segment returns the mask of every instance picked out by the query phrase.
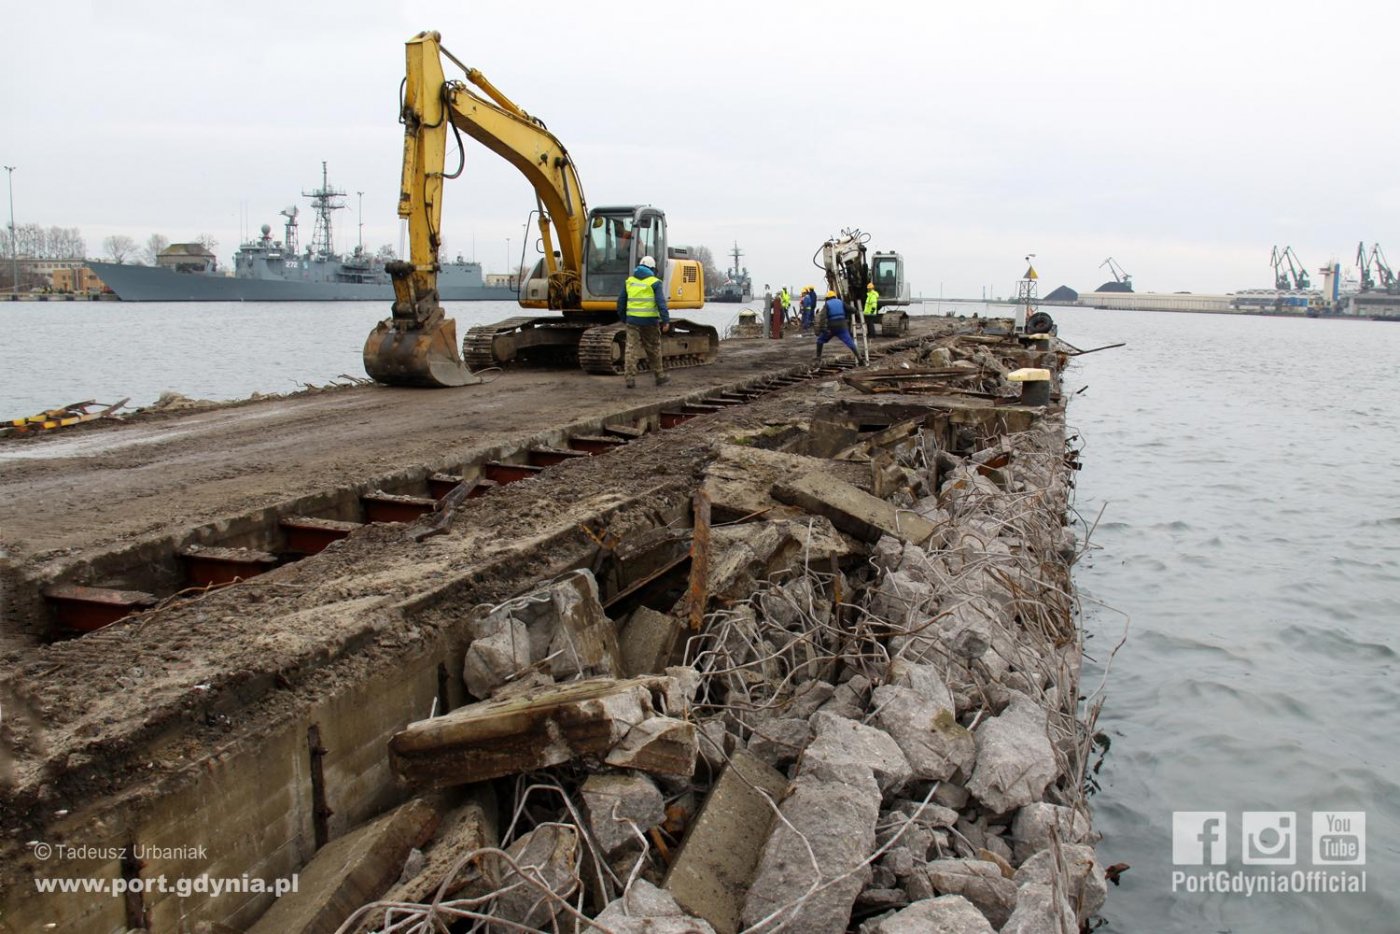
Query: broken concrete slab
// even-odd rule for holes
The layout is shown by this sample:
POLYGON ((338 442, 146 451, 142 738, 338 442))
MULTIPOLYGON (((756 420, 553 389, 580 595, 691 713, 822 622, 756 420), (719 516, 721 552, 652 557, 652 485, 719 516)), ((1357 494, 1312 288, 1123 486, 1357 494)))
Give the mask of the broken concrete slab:
POLYGON ((799 565, 806 561, 819 566, 852 553, 854 548, 825 517, 805 517, 797 520, 785 520, 720 527, 711 530, 711 552, 707 590, 712 598, 735 601, 746 600, 758 589, 757 584, 773 574, 799 565))
POLYGON ((904 787, 913 776, 913 770, 897 742, 884 731, 823 710, 813 716, 811 721, 814 737, 803 752, 799 765, 799 775, 808 774, 825 781, 859 781, 863 775, 872 775, 883 793, 895 792, 904 787))
POLYGON ((894 658, 887 669, 885 680, 887 684, 907 688, 939 709, 955 709, 954 699, 950 690, 938 667, 928 664, 922 664, 902 658, 894 658))
POLYGON ((770 496, 773 485, 787 478, 814 471, 824 471, 863 490, 869 490, 871 485, 869 469, 857 464, 835 462, 797 454, 783 453, 745 445, 721 444, 717 449, 717 458, 706 467, 703 488, 711 501, 713 522, 733 522, 759 513, 769 518, 791 517, 795 511, 781 505, 770 496))
POLYGON ((812 735, 811 725, 806 718, 776 717, 764 719, 755 724, 747 746, 750 752, 775 768, 784 769, 799 757, 812 735))
POLYGON ((1032 855, 1015 873, 1014 881, 1017 886, 1038 883, 1052 886, 1057 878, 1063 881, 1066 896, 1075 910, 1078 921, 1082 923, 1099 910, 1104 903, 1107 894, 1105 872, 1098 863, 1092 847, 1075 844, 1068 844, 1060 848, 1064 872, 1056 863, 1056 854, 1053 848, 1044 849, 1032 855))
POLYGON ((804 681, 796 687, 790 700, 781 709, 782 715, 795 718, 807 719, 834 696, 836 689, 832 684, 821 680, 804 681))
POLYGON ((886 684, 876 688, 873 695, 874 721, 876 726, 894 738, 913 769, 915 777, 922 780, 946 780, 958 775, 966 776, 971 772, 976 756, 976 742, 971 733, 957 722, 949 693, 947 707, 925 699, 910 688, 886 684))
POLYGON ((644 879, 638 878, 625 895, 610 902, 594 920, 595 924, 614 934, 715 934, 715 929, 706 921, 687 915, 670 893, 656 887, 644 879))
POLYGON ((683 633, 684 623, 675 617, 641 606, 633 612, 623 628, 618 640, 620 649, 623 674, 627 677, 662 673, 669 664, 683 633))
POLYGON ((416 787, 449 787, 557 765, 583 755, 603 756, 635 726, 652 715, 651 682, 645 679, 620 680, 601 678, 569 683, 465 706, 442 716, 413 723, 392 737, 389 745, 391 766, 397 774, 416 787))
MULTIPOLYGON (((623 670, 617 640, 616 627, 603 611, 595 578, 586 570, 578 570, 500 605, 486 615, 469 623, 468 630, 474 639, 499 639, 506 620, 513 619, 524 625, 529 637, 528 663, 541 664, 557 680, 576 676, 619 675, 623 670)), ((522 650, 513 638, 509 647, 512 662, 522 650)))
POLYGON ((976 730, 977 762, 966 788, 993 813, 1007 813, 1041 798, 1045 790, 1058 774, 1056 759, 1046 732, 1045 711, 1025 695, 1013 694, 1011 703, 1000 715, 984 721, 976 730))
POLYGON ((871 930, 871 934, 995 934, 995 929, 973 904, 963 897, 953 894, 919 901, 889 917, 882 919, 871 930))
MULTIPOLYGON (((468 854, 477 849, 496 846, 499 841, 496 797, 490 783, 484 783, 470 788, 467 800, 445 812, 432 839, 422 847, 423 860, 414 872, 405 871, 396 885, 377 898, 384 902, 411 903, 427 903, 440 889, 448 898, 462 891, 477 874, 475 864, 463 866, 455 878, 449 879, 448 874, 468 854)), ((383 925, 383 914, 368 916, 357 932, 379 930, 383 925)))
POLYGON ((536 929, 550 929, 555 919, 563 910, 559 901, 572 895, 580 884, 575 872, 578 855, 578 833, 575 827, 551 823, 542 825, 523 835, 505 850, 521 873, 499 858, 484 859, 485 873, 493 889, 502 892, 492 903, 491 913, 498 918, 536 929), (545 889, 559 897, 550 899, 545 889))
POLYGON ((323 847, 299 874, 297 891, 280 897, 249 930, 255 934, 333 934, 356 910, 378 899, 398 879, 410 850, 423 845, 432 835, 440 818, 437 805, 418 797, 323 847))
POLYGON ((1085 814, 1070 808, 1045 802, 1037 801, 1026 805, 1017 812, 1012 824, 1012 836, 1014 856, 1017 863, 1022 863, 1035 853, 1051 845, 1052 836, 1058 834, 1062 843, 1070 844, 1089 842, 1095 839, 1089 819, 1085 814))
POLYGON ((708 921, 719 934, 734 934, 739 928, 744 903, 761 854, 755 842, 767 839, 776 814, 775 806, 787 790, 787 778, 745 751, 738 751, 720 776, 682 842, 681 848, 665 879, 665 887, 685 910, 708 921))
POLYGON ((646 775, 634 771, 626 773, 592 774, 581 786, 580 795, 590 831, 605 857, 610 860, 622 853, 646 848, 645 833, 665 819, 664 800, 660 791, 646 775))
POLYGON ((968 899, 986 918, 994 928, 1000 929, 1014 910, 1017 899, 1017 884, 1003 875, 1000 867, 996 862, 968 859, 943 859, 929 863, 926 869, 931 886, 937 893, 960 895, 968 899))
POLYGON ((463 677, 468 690, 474 697, 485 699, 490 697, 502 686, 514 678, 532 664, 530 640, 525 624, 520 620, 505 614, 492 614, 475 627, 478 633, 466 650, 463 677))
POLYGON ((828 779, 811 772, 799 775, 780 808, 784 820, 776 822, 759 859, 758 869, 744 905, 741 922, 746 926, 786 923, 790 930, 819 934, 841 934, 846 930, 854 903, 871 876, 870 866, 861 864, 874 852, 876 823, 880 805, 880 790, 868 768, 862 771, 850 769, 846 778, 828 779))
MULTIPOLYGON (((933 615, 938 599, 938 592, 933 584, 915 578, 903 571, 898 570, 883 574, 869 597, 869 612, 896 630, 918 630, 925 626, 933 615)), ((922 639, 928 642, 927 636, 900 636, 901 640, 922 639)))
POLYGON ((609 751, 604 761, 613 766, 640 770, 653 774, 684 780, 690 779, 694 773, 698 750, 695 725, 691 722, 668 717, 655 716, 634 725, 609 751))
POLYGON ((579 570, 545 588, 553 613, 558 622, 548 649, 551 673, 558 679, 582 675, 619 675, 622 671, 616 627, 603 611, 596 581, 590 572, 579 570))
POLYGON ((1018 888, 1015 909, 1001 930, 1001 934, 1056 934, 1078 930, 1075 912, 1065 896, 1059 893, 1050 885, 1038 883, 1029 883, 1018 888))
POLYGON ((870 696, 871 681, 863 675, 857 674, 835 688, 828 701, 821 705, 820 711, 856 720, 863 719, 870 696))
POLYGON ((883 533, 905 541, 920 543, 930 540, 938 529, 935 525, 912 511, 898 509, 889 503, 825 473, 814 471, 773 485, 773 496, 780 501, 828 518, 837 528, 863 541, 874 544, 883 533))

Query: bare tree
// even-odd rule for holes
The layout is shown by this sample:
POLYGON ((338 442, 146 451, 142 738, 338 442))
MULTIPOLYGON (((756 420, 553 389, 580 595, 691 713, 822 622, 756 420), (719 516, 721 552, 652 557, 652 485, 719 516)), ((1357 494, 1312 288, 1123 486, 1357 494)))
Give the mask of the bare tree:
POLYGON ((39 258, 45 253, 47 237, 45 231, 36 224, 16 225, 15 232, 15 242, 18 255, 39 258))
POLYGON ((202 233, 197 236, 196 241, 200 244, 211 254, 217 254, 218 246, 218 241, 213 235, 206 233, 202 233))
POLYGON ((375 258, 381 261, 389 261, 397 258, 396 250, 392 244, 384 244, 378 248, 375 254, 375 258))
POLYGON ((111 258, 113 262, 120 264, 125 262, 128 257, 134 255, 138 248, 133 238, 125 235, 110 235, 103 240, 103 248, 107 256, 111 258))
POLYGON ((725 281, 725 277, 715 262, 712 252, 708 247, 702 245, 692 248, 692 255, 702 264, 705 285, 707 290, 711 290, 717 287, 725 281))
POLYGON ((143 255, 147 264, 152 266, 157 265, 158 256, 169 246, 169 240, 164 235, 156 233, 151 235, 146 242, 143 255))

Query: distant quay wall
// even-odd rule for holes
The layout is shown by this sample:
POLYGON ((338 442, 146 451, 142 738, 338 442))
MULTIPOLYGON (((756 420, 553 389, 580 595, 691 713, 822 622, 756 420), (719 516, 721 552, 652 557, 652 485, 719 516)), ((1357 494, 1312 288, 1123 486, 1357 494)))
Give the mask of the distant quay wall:
POLYGON ((103 293, 11 293, 0 293, 0 301, 9 302, 54 302, 95 301, 118 301, 116 294, 103 293))

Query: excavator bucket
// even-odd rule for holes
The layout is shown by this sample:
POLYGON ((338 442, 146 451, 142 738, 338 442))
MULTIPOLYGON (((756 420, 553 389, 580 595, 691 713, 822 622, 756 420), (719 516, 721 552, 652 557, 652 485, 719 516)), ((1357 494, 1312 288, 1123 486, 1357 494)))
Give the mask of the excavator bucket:
POLYGON ((367 374, 377 382, 395 386, 432 387, 455 387, 482 382, 464 363, 459 352, 454 319, 437 316, 437 320, 424 327, 410 327, 392 318, 382 320, 368 338, 363 349, 363 359, 367 374))

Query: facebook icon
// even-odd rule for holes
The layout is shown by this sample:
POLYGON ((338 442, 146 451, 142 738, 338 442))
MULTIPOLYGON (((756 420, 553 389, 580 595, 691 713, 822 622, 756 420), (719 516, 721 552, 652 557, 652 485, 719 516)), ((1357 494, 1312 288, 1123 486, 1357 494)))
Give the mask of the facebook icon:
POLYGON ((1173 832, 1173 863, 1177 865, 1223 865, 1226 861, 1226 812, 1187 812, 1175 811, 1172 816, 1173 832))

